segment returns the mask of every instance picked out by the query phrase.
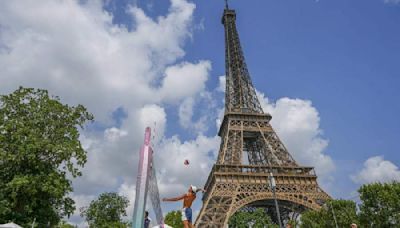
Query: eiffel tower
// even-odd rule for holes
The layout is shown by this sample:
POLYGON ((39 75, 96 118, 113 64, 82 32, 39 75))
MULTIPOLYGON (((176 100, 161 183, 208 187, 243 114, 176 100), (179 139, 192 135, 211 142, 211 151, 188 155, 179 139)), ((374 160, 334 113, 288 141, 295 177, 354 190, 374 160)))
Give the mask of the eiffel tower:
POLYGON ((222 22, 225 28, 226 87, 225 98, 225 111, 223 120, 218 134, 221 138, 220 148, 217 160, 212 169, 205 186, 206 192, 203 196, 203 205, 196 221, 196 227, 226 227, 231 216, 236 212, 242 210, 253 210, 257 208, 262 208, 269 214, 273 221, 278 223, 274 200, 277 200, 282 219, 285 223, 293 213, 300 213, 308 209, 317 210, 331 197, 318 186, 314 168, 302 166, 295 161, 270 125, 271 115, 264 112, 258 99, 247 68, 236 27, 236 12, 226 5, 223 13, 222 22), (276 182, 275 197, 269 183, 269 179, 272 174, 276 182))

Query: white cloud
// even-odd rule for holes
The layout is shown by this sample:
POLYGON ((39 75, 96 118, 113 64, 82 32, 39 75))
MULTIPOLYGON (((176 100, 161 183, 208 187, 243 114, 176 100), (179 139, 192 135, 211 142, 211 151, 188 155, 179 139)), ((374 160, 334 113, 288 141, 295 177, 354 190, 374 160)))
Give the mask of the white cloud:
POLYGON ((188 129, 190 126, 192 121, 193 113, 194 99, 191 97, 187 97, 189 98, 184 99, 184 101, 180 104, 178 114, 179 112, 179 122, 182 127, 186 129, 188 129))
POLYGON ((383 156, 375 156, 371 157, 364 162, 364 167, 357 174, 349 176, 355 183, 362 184, 377 182, 383 182, 400 181, 400 171, 399 167, 392 163, 391 161, 385 160, 383 156))
POLYGON ((216 155, 218 151, 220 141, 219 137, 208 137, 200 135, 195 139, 190 141, 183 142, 176 136, 175 136, 162 142, 156 150, 156 164, 161 173, 158 176, 160 184, 160 191, 162 195, 174 195, 186 192, 190 184, 198 186, 202 186, 204 185, 212 166, 215 161, 216 155), (189 160, 190 164, 186 167, 184 163, 185 158, 189 160))
POLYGON ((161 94, 165 97, 166 100, 172 101, 176 101, 181 99, 185 97, 189 97, 202 91, 205 89, 205 83, 208 78, 208 73, 211 68, 211 65, 209 61, 202 61, 197 64, 187 63, 183 63, 179 65, 172 66, 167 68, 165 72, 166 76, 165 76, 161 90, 161 94))
POLYGON ((109 128, 104 131, 104 138, 109 141, 114 142, 119 140, 120 138, 125 136, 128 135, 128 132, 124 130, 121 130, 115 127, 111 127, 113 128, 109 128))
POLYGON ((271 102, 264 94, 257 92, 262 106, 265 112, 270 113, 272 116, 271 124, 291 154, 300 165, 306 165, 315 167, 317 174, 321 179, 323 181, 330 181, 331 177, 331 173, 335 168, 334 163, 330 156, 325 153, 325 150, 328 145, 328 141, 322 137, 322 131, 320 128, 320 118, 317 109, 313 107, 311 101, 299 99, 293 99, 285 97, 279 99, 275 102, 271 102))
MULTIPOLYGON (((144 132, 145 127, 151 127, 153 131, 153 135, 152 140, 153 143, 157 143, 161 140, 164 135, 167 119, 166 114, 164 108, 161 107, 153 104, 154 105, 147 105, 143 107, 143 108, 139 110, 139 121, 140 123, 139 132, 144 132)), ((127 122, 125 125, 129 126, 133 126, 136 124, 127 122)), ((136 118, 131 120, 136 121, 136 118)))
POLYGON ((129 201, 129 205, 126 210, 128 219, 130 218, 133 213, 133 211, 135 200, 134 201, 136 194, 136 186, 133 184, 123 183, 118 189, 118 194, 122 196, 125 196, 129 201))
POLYGON ((76 209, 73 215, 71 215, 70 220, 74 224, 79 226, 80 227, 87 227, 87 223, 81 219, 83 218, 80 217, 80 209, 84 207, 88 207, 90 205, 91 201, 96 199, 97 197, 93 195, 84 195, 71 194, 71 198, 75 201, 75 205, 76 209))
POLYGON ((140 8, 132 7, 129 11, 136 28, 130 32, 124 27, 112 24, 112 15, 104 11, 100 2, 81 4, 75 1, 45 1, 0 1, 1 46, 7 47, 0 53, 0 75, 2 83, 0 92, 5 93, 16 89, 19 85, 45 88, 58 95, 65 101, 71 104, 81 103, 95 113, 98 121, 107 121, 112 111, 121 106, 139 107, 150 102, 161 102, 172 99, 178 100, 183 96, 191 96, 203 89, 210 65, 206 60, 196 64, 190 63, 182 63, 175 66, 170 64, 185 55, 182 47, 186 39, 191 36, 190 30, 194 5, 183 0, 172 0, 168 16, 161 16, 156 20, 149 18, 140 8), (164 88, 153 87, 159 79, 164 81, 164 88), (182 91, 175 87, 184 85, 182 91), (174 77, 174 73, 180 74, 174 77), (182 75, 182 81, 178 80, 182 75))
POLYGON ((219 79, 219 83, 217 89, 217 91, 222 92, 224 93, 226 89, 226 76, 219 76, 218 79, 219 79))
POLYGON ((400 0, 384 0, 384 2, 390 4, 390 3, 395 4, 399 4, 400 2, 400 0))
MULTIPOLYGON (((84 176, 74 181, 75 191, 78 194, 91 194, 99 189, 111 190, 116 188, 121 184, 121 180, 127 184, 132 184, 136 181, 135 175, 137 171, 138 158, 138 154, 144 138, 144 131, 147 126, 152 127, 152 144, 157 144, 164 138, 164 134, 166 123, 166 114, 163 108, 154 104, 150 104, 138 109, 129 111, 131 117, 125 120, 121 128, 114 131, 119 133, 114 133, 111 137, 113 140, 103 140, 99 137, 97 132, 85 132, 85 136, 81 138, 83 145, 85 145, 88 152, 88 160, 82 171, 84 176), (119 138, 114 140, 115 135, 119 138), (122 131, 123 137, 120 137, 122 131)), ((104 135, 110 135, 110 130, 106 128, 104 135)))
POLYGON ((189 130, 196 134, 202 134, 208 130, 211 122, 213 122, 218 113, 218 109, 217 104, 214 100, 213 94, 206 91, 204 91, 199 93, 197 97, 188 97, 184 99, 179 106, 178 113, 180 126, 187 130, 189 130), (194 113, 194 108, 196 110, 194 113))
MULTIPOLYGON (((62 101, 73 105, 80 103, 85 105, 104 129, 82 132, 81 138, 83 146, 88 152, 88 161, 83 169, 83 177, 74 180, 74 198, 79 206, 84 205, 95 196, 104 191, 118 191, 124 194, 133 194, 127 189, 132 189, 136 178, 138 159, 137 153, 143 141, 144 128, 148 126, 153 127, 154 143, 173 144, 180 148, 194 144, 190 148, 203 154, 198 157, 204 162, 208 162, 205 152, 195 145, 207 145, 209 138, 200 135, 195 141, 182 142, 176 137, 169 139, 164 136, 167 120, 167 115, 164 108, 164 104, 175 105, 185 98, 202 99, 211 66, 210 61, 186 62, 178 62, 185 54, 183 47, 186 40, 192 36, 194 4, 184 0, 172 0, 169 10, 165 16, 160 16, 155 19, 148 17, 142 9, 132 5, 128 11, 134 25, 132 30, 112 23, 112 14, 103 10, 102 1, 89 1, 84 3, 77 1, 28 0, 28 1, 17 0, 15 1, 0 1, 0 94, 8 93, 22 86, 48 89, 50 93, 61 97, 62 101), (126 112, 126 116, 116 128, 111 113, 121 106, 126 112)), ((203 128, 201 118, 195 121, 196 128, 203 128)), ((73 222, 83 224, 76 214, 73 222)), ((160 164, 166 170, 170 170, 169 164, 160 164)), ((173 159, 175 153, 165 159, 173 159)))
POLYGON ((223 108, 221 108, 217 110, 217 114, 218 112, 217 117, 215 123, 216 125, 216 129, 217 127, 218 131, 221 125, 223 120, 224 114, 225 109, 223 108))

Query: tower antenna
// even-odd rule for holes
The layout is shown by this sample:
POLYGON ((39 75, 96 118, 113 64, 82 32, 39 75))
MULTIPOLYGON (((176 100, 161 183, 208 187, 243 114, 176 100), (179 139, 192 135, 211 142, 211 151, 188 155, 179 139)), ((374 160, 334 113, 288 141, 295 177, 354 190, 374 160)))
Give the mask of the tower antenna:
POLYGON ((228 0, 225 0, 225 8, 228 9, 229 9, 228 2, 228 0))

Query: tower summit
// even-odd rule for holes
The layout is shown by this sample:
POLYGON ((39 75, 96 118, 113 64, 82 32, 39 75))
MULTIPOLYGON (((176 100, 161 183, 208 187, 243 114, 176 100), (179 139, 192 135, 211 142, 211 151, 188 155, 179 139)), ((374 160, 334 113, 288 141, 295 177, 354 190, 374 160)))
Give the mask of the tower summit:
POLYGON ((236 212, 242 210, 252 210, 256 208, 264 208, 273 220, 277 223, 277 211, 274 205, 275 198, 279 203, 282 221, 287 222, 290 214, 303 212, 308 209, 318 210, 324 202, 331 198, 319 187, 313 167, 306 167, 298 165, 279 138, 270 124, 271 115, 264 113, 258 99, 247 68, 236 25, 236 11, 229 8, 227 2, 221 19, 225 29, 225 56, 226 78, 225 107, 224 117, 218 134, 221 138, 221 142, 217 160, 212 169, 205 186, 206 192, 203 197, 203 205, 196 222, 197 227, 206 227, 221 228, 227 225, 230 217, 236 212), (276 187, 272 188, 268 182, 270 174, 276 179, 276 187), (272 193, 276 191, 276 196, 272 193))
POLYGON ((247 153, 247 157, 250 164, 257 165, 269 165, 273 164, 280 165, 296 165, 296 163, 274 132, 267 139, 275 144, 275 151, 271 151, 271 148, 260 148, 261 144, 265 143, 266 138, 259 131, 269 130, 265 128, 268 124, 271 117, 269 114, 264 114, 253 85, 247 66, 236 27, 236 14, 235 10, 229 9, 226 0, 226 7, 223 13, 222 20, 225 30, 225 57, 226 79, 225 102, 225 113, 223 122, 220 128, 219 135, 228 142, 226 146, 234 146, 228 150, 220 151, 218 163, 223 164, 241 164, 244 156, 243 149, 247 153), (226 122, 233 119, 253 119, 258 121, 253 123, 254 132, 247 132, 240 137, 245 137, 243 141, 234 139, 231 137, 239 137, 242 133, 239 128, 235 132, 235 127, 231 125, 229 133, 226 122))
POLYGON ((225 111, 230 112, 263 113, 260 103, 258 99, 249 74, 240 42, 239 35, 236 28, 236 14, 234 10, 229 9, 226 0, 226 7, 223 14, 222 23, 225 28, 225 51, 226 83, 225 106, 225 111))

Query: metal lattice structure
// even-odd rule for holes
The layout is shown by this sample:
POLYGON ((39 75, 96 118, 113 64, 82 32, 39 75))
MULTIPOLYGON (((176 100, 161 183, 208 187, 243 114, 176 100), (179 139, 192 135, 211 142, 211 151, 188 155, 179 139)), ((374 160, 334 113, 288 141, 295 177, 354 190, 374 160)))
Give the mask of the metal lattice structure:
POLYGON ((276 211, 273 205, 274 199, 272 191, 268 179, 271 172, 276 181, 276 197, 278 201, 282 220, 287 221, 292 213, 300 213, 307 209, 318 210, 324 202, 331 198, 319 187, 313 167, 304 167, 296 163, 275 132, 270 124, 271 115, 264 113, 259 102, 248 71, 236 27, 236 12, 226 6, 222 19, 225 30, 226 79, 225 110, 224 118, 219 131, 221 143, 217 161, 212 170, 205 185, 206 192, 203 197, 203 206, 196 221, 197 227, 225 227, 229 219, 235 212, 244 208, 252 208, 261 207, 276 221, 276 211))
POLYGON ((153 159, 151 170, 153 170, 152 171, 150 175, 149 190, 150 198, 153 210, 156 217, 157 224, 163 224, 163 220, 164 220, 162 211, 160 203, 160 198, 157 181, 155 169, 155 164, 153 159))

